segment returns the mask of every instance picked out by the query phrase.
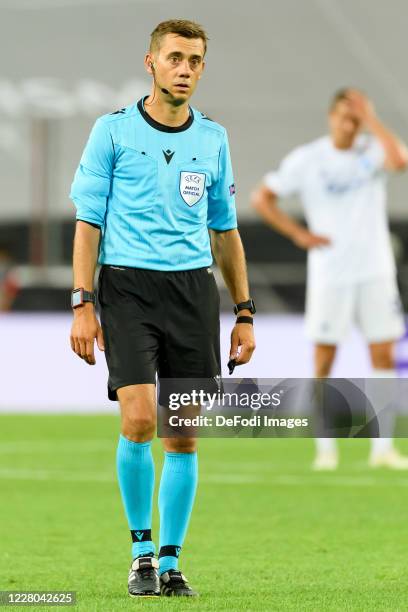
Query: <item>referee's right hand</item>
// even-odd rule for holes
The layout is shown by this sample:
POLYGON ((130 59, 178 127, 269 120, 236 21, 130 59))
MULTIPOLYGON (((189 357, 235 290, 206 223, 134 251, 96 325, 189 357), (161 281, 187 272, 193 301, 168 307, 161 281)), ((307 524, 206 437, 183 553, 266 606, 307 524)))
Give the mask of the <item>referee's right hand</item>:
POLYGON ((71 330, 70 341, 72 350, 89 365, 95 365, 94 344, 95 338, 100 351, 105 351, 102 329, 95 313, 94 307, 92 303, 87 303, 74 310, 74 319, 71 330))

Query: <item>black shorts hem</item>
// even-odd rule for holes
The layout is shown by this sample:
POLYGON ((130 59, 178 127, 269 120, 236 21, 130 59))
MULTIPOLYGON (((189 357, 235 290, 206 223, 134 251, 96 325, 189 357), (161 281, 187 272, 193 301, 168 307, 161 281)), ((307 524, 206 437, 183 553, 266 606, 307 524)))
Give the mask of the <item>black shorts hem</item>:
POLYGON ((108 383, 107 387, 108 391, 108 396, 109 400, 114 401, 119 401, 117 395, 117 390, 123 387, 132 385, 147 384, 156 384, 155 379, 154 381, 145 379, 137 380, 133 379, 130 381, 121 382, 113 387, 111 387, 108 383))

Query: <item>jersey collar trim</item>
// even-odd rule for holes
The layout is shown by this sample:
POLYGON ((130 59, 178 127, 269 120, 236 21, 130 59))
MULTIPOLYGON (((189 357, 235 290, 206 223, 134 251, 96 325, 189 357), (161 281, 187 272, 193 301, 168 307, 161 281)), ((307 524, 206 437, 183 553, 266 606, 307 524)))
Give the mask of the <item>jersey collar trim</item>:
POLYGON ((189 106, 189 117, 185 123, 180 126, 174 127, 165 125, 160 123, 155 120, 145 111, 144 104, 145 99, 149 96, 146 96, 138 101, 137 106, 140 113, 144 119, 149 125, 158 130, 164 132, 173 133, 182 132, 188 129, 192 124, 194 120, 194 115, 191 108, 189 106))

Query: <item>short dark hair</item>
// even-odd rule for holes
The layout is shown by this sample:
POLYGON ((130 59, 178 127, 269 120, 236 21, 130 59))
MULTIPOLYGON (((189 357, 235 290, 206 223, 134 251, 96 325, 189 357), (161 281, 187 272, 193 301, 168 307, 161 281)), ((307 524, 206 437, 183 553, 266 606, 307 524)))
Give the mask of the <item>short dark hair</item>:
POLYGON ((160 44, 163 37, 168 34, 176 34, 182 37, 190 39, 199 38, 204 42, 204 56, 207 50, 207 41, 209 40, 207 34, 201 25, 195 22, 187 20, 175 19, 173 20, 169 20, 159 23, 151 34, 150 51, 152 51, 160 48, 160 44))
POLYGON ((350 87, 345 87, 336 91, 334 95, 332 96, 329 107, 329 112, 333 111, 337 104, 341 101, 347 100, 348 98, 349 93, 351 89, 350 87))

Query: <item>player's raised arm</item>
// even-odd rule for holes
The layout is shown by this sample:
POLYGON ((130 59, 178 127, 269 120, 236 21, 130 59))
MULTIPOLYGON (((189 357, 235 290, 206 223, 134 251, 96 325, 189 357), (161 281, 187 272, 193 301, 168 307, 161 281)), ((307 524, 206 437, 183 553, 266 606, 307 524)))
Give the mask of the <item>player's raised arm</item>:
POLYGON ((406 169, 408 164, 408 153, 407 146, 403 143, 401 139, 388 129, 381 121, 376 112, 373 104, 368 97, 358 90, 350 89, 347 94, 346 100, 350 107, 350 109, 360 120, 362 124, 379 142, 383 148, 384 158, 378 161, 383 165, 386 170, 395 171, 401 171, 406 169))

